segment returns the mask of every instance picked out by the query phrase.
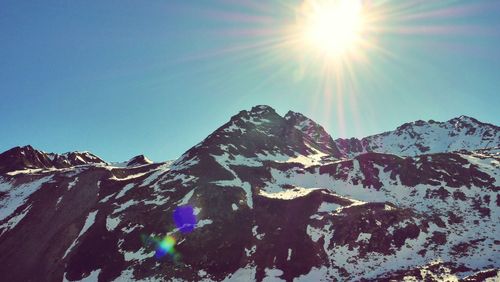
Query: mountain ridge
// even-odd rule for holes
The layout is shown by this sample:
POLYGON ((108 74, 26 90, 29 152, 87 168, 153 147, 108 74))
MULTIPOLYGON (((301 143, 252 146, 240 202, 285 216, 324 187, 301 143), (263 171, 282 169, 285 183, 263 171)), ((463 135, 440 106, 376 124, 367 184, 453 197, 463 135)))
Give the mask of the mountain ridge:
POLYGON ((356 138, 351 138, 347 139, 343 138, 336 139, 335 142, 342 150, 343 154, 347 157, 352 157, 358 154, 369 152, 391 153, 396 155, 413 156, 420 154, 458 151, 463 149, 470 150, 475 150, 494 147, 500 143, 500 127, 492 124, 481 122, 474 118, 463 115, 444 122, 439 122, 432 120, 427 121, 419 120, 403 124, 394 130, 368 136, 360 139, 356 138), (439 140, 448 141, 447 143, 439 144, 439 140), (410 139, 405 143, 405 139, 410 139))
POLYGON ((281 117, 269 106, 257 106, 248 111, 241 111, 174 162, 121 166, 93 163, 60 169, 42 169, 0 174, 0 274, 10 281, 62 281, 89 279, 96 281, 164 280, 195 281, 386 281, 390 280, 469 281, 500 278, 500 268, 495 250, 500 243, 494 235, 498 233, 500 213, 500 143, 487 149, 463 150, 405 156, 376 152, 355 153, 351 158, 335 153, 331 137, 322 127, 299 113, 290 112, 281 117))
MULTIPOLYGON (((500 127, 489 123, 484 123, 470 116, 462 115, 443 122, 435 121, 431 119, 427 121, 419 120, 402 124, 394 130, 380 133, 361 138, 341 138, 333 139, 324 127, 300 113, 289 111, 282 118, 291 123, 290 125, 303 132, 316 146, 323 147, 323 151, 338 158, 352 158, 360 154, 371 152, 387 153, 402 156, 415 156, 419 154, 460 151, 461 150, 477 150, 491 148, 496 144, 500 143, 500 127), (445 150, 432 149, 427 143, 416 143, 416 148, 404 148, 407 152, 391 148, 384 148, 383 137, 394 135, 412 134, 416 128, 428 125, 443 125, 452 124, 454 128, 467 129, 469 133, 474 133, 478 128, 471 127, 471 123, 488 129, 482 132, 487 138, 476 144, 470 144, 462 146, 449 144, 445 150)), ((50 153, 35 149, 29 145, 21 147, 14 147, 0 154, 0 166, 2 161, 2 155, 13 150, 37 151, 38 156, 46 155, 49 161, 42 157, 42 163, 37 162, 31 168, 29 163, 24 169, 60 168, 91 163, 108 163, 90 152, 86 151, 77 151, 60 154, 50 153), (88 155, 85 160, 78 160, 77 157, 88 155)), ((256 105, 249 111, 244 110, 233 116, 230 121, 216 130, 206 138, 209 138, 219 130, 232 130, 237 128, 234 122, 241 124, 247 122, 252 123, 256 118, 260 120, 270 116, 281 117, 272 107, 265 105, 256 105)), ((139 162, 145 164, 150 160, 143 155, 137 155, 126 162, 131 164, 134 158, 146 158, 139 162)), ((396 144, 389 144, 393 147, 403 147, 402 140, 397 140, 396 144)), ((5 168, 0 167, 0 173, 6 173, 5 168)), ((448 134, 453 136, 456 132, 451 131, 448 134)), ((20 166, 18 170, 24 168, 20 166)), ((21 159, 19 154, 17 157, 21 159)))
POLYGON ((16 170, 31 169, 35 169, 66 168, 78 165, 91 164, 107 164, 102 159, 87 151, 78 152, 80 151, 63 153, 63 154, 48 153, 35 149, 30 144, 25 146, 18 146, 10 149, 0 154, 0 174, 3 173, 16 170))

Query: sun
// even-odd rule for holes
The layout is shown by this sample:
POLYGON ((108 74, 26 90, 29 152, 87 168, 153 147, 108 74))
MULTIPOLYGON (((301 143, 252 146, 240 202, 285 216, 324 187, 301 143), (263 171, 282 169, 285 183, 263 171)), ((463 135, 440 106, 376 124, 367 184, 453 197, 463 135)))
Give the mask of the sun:
POLYGON ((335 58, 356 51, 360 46, 362 42, 362 37, 365 26, 363 14, 363 9, 362 0, 310 0, 303 3, 300 12, 300 27, 302 39, 307 47, 325 57, 335 58))

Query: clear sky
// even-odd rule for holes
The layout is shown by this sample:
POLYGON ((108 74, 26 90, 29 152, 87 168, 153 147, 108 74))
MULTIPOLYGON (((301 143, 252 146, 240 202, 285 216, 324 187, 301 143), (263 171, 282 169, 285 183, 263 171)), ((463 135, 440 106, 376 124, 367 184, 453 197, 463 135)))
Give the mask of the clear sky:
POLYGON ((485 122, 500 125, 500 0, 457 1, 383 0, 365 1, 366 8, 379 13, 366 36, 374 45, 355 56, 342 58, 342 65, 326 73, 324 60, 300 48, 301 44, 290 44, 290 28, 299 22, 297 10, 302 1, 241 0, 159 1, 35 1, 1 0, 0 5, 0 151, 19 145, 29 144, 48 152, 63 152, 75 150, 89 150, 109 161, 121 161, 142 153, 156 161, 174 159, 201 140, 239 111, 260 104, 270 105, 283 115, 289 110, 303 113, 326 127, 333 137, 360 137, 391 130, 405 122, 421 119, 447 120, 460 115, 469 115, 485 122))

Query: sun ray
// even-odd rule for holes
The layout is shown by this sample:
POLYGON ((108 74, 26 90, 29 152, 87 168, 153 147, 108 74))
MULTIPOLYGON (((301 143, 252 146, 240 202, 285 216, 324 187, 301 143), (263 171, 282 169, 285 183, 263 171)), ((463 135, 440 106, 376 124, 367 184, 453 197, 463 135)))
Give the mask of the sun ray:
POLYGON ((209 35, 212 41, 219 43, 216 48, 207 48, 192 55, 179 58, 173 63, 182 64, 187 62, 212 60, 210 64, 202 64, 199 71, 209 72, 212 77, 209 83, 224 91, 229 91, 232 86, 226 86, 227 81, 242 79, 240 72, 220 74, 216 71, 222 64, 239 65, 245 69, 244 74, 260 78, 251 91, 260 91, 277 80, 282 80, 288 75, 292 83, 311 83, 315 85, 307 95, 312 109, 336 118, 340 135, 354 130, 347 130, 344 123, 348 120, 351 126, 358 127, 362 115, 357 109, 377 97, 368 97, 366 93, 360 93, 361 83, 376 87, 384 81, 391 85, 391 78, 382 70, 386 68, 413 69, 420 68, 422 63, 392 46, 434 49, 439 52, 478 52, 479 47, 472 43, 458 45, 454 41, 445 39, 458 35, 481 36, 495 31, 472 25, 463 19, 469 15, 487 10, 491 5, 471 3, 460 4, 456 1, 444 0, 439 2, 415 0, 400 1, 388 0, 303 0, 299 3, 280 0, 260 2, 245 0, 218 0, 211 8, 196 11, 198 17, 209 17, 216 25, 202 28, 204 35, 209 35), (262 73, 267 73, 266 77, 262 77, 262 73))

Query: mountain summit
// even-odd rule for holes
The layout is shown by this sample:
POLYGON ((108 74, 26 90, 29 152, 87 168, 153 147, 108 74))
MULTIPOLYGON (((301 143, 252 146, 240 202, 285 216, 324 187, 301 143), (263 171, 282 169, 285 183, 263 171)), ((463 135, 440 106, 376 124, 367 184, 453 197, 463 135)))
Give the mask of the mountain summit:
POLYGON ((153 163, 141 155, 121 164, 110 164, 89 153, 48 154, 28 146, 15 148, 0 154, 0 272, 4 281, 242 281, 478 281, 500 279, 500 265, 497 253, 500 211, 500 143, 498 127, 464 116, 446 122, 420 121, 404 124, 393 131, 360 139, 333 139, 322 126, 301 114, 289 111, 283 118, 272 107, 260 105, 240 112, 173 162, 153 163))
POLYGON ((3 173, 11 171, 31 169, 47 169, 52 168, 57 169, 73 167, 78 165, 93 164, 106 164, 102 159, 89 152, 70 152, 63 154, 46 153, 35 149, 32 146, 28 145, 26 146, 13 148, 1 154, 0 155, 0 173, 3 173))

